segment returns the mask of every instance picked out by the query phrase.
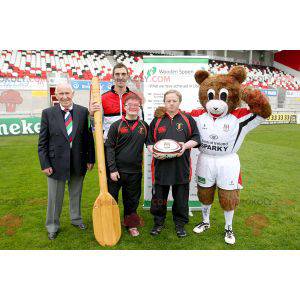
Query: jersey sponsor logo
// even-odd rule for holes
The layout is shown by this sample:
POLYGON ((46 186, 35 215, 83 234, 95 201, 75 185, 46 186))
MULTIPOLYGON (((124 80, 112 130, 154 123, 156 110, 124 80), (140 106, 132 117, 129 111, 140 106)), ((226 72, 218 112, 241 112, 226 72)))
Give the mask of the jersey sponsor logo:
POLYGON ((207 130, 207 127, 205 123, 204 123, 202 127, 203 130, 207 130))
POLYGON ((158 128, 158 133, 161 133, 159 134, 164 133, 166 132, 166 126, 161 126, 159 127, 158 128))
POLYGON ((206 144, 202 143, 201 146, 201 148, 209 150, 217 151, 222 152, 224 152, 222 151, 226 152, 228 148, 228 146, 218 146, 206 144))
POLYGON ((182 131, 183 129, 183 123, 177 123, 176 126, 176 130, 178 131, 182 131))
POLYGON ((229 124, 224 124, 223 131, 228 132, 229 130, 229 124))
POLYGON ((127 134, 129 132, 128 128, 123 126, 123 127, 120 128, 120 133, 123 134, 127 134))
POLYGON ((219 139, 217 138, 219 137, 215 134, 211 134, 209 137, 213 140, 219 139))
POLYGON ((204 177, 198 176, 198 183, 205 184, 206 183, 206 179, 204 177))
POLYGON ((138 132, 140 135, 144 135, 145 134, 145 130, 143 126, 141 126, 140 128, 139 126, 138 132))

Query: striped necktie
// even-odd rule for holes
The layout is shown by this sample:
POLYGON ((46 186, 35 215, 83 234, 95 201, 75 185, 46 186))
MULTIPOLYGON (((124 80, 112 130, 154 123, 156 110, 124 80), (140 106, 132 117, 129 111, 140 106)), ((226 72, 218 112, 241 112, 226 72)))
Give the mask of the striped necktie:
POLYGON ((65 124, 69 140, 69 141, 72 146, 72 126, 73 128, 72 116, 69 110, 68 109, 64 109, 65 113, 66 111, 65 115, 64 120, 65 118, 65 124))

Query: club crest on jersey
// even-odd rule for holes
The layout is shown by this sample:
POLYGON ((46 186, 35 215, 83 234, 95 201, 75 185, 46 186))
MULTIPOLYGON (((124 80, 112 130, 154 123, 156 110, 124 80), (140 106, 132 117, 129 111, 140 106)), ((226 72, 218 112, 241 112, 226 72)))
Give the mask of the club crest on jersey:
POLYGON ((140 135, 144 135, 145 131, 144 127, 141 126, 138 131, 138 132, 140 135))
POLYGON ((177 131, 182 131, 183 129, 183 123, 177 123, 176 126, 177 131))
POLYGON ((229 124, 224 124, 223 131, 228 132, 229 130, 229 124))
POLYGON ((128 128, 126 127, 121 127, 120 129, 120 133, 123 134, 125 134, 129 132, 128 128))
POLYGON ((209 137, 213 140, 219 139, 217 138, 219 137, 215 134, 211 134, 209 137))
POLYGON ((204 123, 202 127, 202 129, 207 130, 207 127, 205 123, 204 123))
POLYGON ((158 133, 161 133, 159 134, 164 133, 166 132, 166 126, 160 126, 162 127, 158 127, 158 133))

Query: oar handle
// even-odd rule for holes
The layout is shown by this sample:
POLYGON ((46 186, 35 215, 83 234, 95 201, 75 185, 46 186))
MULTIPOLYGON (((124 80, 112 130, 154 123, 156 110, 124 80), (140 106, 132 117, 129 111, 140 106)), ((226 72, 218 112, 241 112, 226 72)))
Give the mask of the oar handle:
MULTIPOLYGON (((100 192, 106 193, 108 192, 107 183, 107 179, 105 163, 104 144, 103 131, 102 114, 102 110, 94 112, 94 116, 95 134, 94 133, 95 139, 96 151, 98 167, 98 173, 100 189, 100 192)), ((91 84, 91 99, 92 103, 96 102, 102 105, 100 90, 100 82, 97 77, 93 77, 91 84)))

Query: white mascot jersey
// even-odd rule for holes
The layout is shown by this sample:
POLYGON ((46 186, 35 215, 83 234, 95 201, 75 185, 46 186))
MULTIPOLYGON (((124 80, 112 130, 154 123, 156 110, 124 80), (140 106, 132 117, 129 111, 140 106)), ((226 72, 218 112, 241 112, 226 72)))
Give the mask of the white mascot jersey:
POLYGON ((204 109, 193 110, 191 113, 197 123, 201 138, 201 145, 199 149, 201 153, 216 156, 221 156, 236 153, 239 149, 247 133, 265 121, 265 119, 255 114, 251 113, 249 109, 245 108, 239 108, 222 117, 214 118, 207 113, 204 109))

